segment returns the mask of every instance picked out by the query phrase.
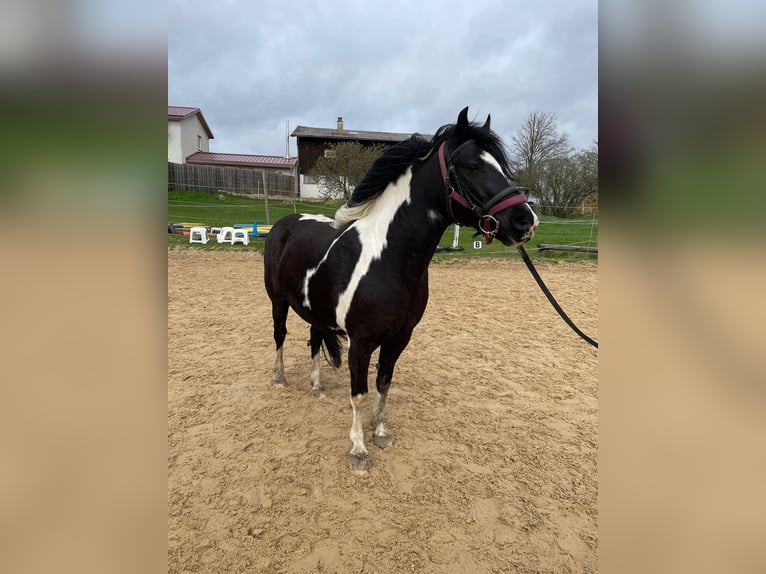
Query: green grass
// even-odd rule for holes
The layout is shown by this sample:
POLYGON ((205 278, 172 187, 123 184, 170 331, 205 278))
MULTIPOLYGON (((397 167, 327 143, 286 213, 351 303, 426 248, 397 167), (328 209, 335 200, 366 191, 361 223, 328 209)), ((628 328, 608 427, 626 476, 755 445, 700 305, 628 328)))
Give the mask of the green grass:
MULTIPOLYGON (((173 191, 168 193, 168 222, 202 223, 207 226, 221 226, 241 223, 252 224, 254 220, 260 225, 266 224, 266 211, 264 200, 240 197, 224 193, 224 200, 218 200, 218 193, 190 192, 173 191)), ((598 245, 598 217, 591 215, 581 215, 565 219, 542 215, 540 224, 534 238, 525 246, 532 259, 556 261, 597 261, 597 254, 556 251, 539 252, 535 247, 539 244, 586 245, 598 245)), ((488 246, 482 237, 472 238, 473 229, 460 228, 459 245, 463 247, 463 251, 437 253, 434 259, 438 261, 447 261, 470 257, 520 257, 515 248, 505 246, 496 240, 488 246), (473 244, 477 239, 483 243, 481 249, 474 249, 473 244)), ((282 217, 292 213, 322 213, 332 216, 342 202, 297 202, 271 199, 269 203, 270 220, 272 224, 282 217)), ((180 248, 196 248, 210 250, 263 250, 264 238, 251 239, 250 246, 222 244, 212 241, 206 245, 190 244, 187 236, 168 234, 168 245, 180 248)), ((439 245, 451 247, 453 238, 453 227, 449 226, 439 245)))

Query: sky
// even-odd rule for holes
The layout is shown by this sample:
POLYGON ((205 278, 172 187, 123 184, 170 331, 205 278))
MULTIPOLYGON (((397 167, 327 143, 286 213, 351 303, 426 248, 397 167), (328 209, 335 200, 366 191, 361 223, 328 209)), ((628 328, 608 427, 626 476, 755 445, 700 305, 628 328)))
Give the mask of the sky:
MULTIPOLYGON (((223 1, 170 0, 168 4, 168 105, 199 107, 215 137, 210 142, 211 152, 286 155, 286 122, 291 132, 299 125, 334 129, 338 115, 343 117, 345 129, 432 134, 442 125, 455 122, 460 109, 469 105, 469 118, 482 123, 490 113, 492 127, 509 146, 513 135, 532 112, 555 113, 560 129, 577 149, 590 147, 597 138, 598 98, 598 4, 596 0, 544 1, 490 0, 388 0, 384 1, 340 0, 293 0, 223 1)), ((295 137, 290 137, 289 153, 296 155, 295 137)))

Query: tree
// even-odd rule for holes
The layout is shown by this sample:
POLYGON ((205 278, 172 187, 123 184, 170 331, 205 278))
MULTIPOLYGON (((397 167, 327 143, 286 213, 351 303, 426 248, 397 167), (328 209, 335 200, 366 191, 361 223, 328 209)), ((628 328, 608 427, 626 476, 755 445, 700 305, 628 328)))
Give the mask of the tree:
POLYGON ((571 216, 586 198, 598 192, 598 153, 595 148, 588 150, 582 150, 566 155, 549 158, 535 164, 534 175, 536 181, 533 188, 534 194, 544 207, 540 210, 546 214, 562 217, 571 216))
POLYGON ((529 116, 513 137, 511 162, 516 172, 516 178, 519 185, 528 189, 531 196, 535 197, 539 204, 537 208, 541 213, 563 217, 572 215, 585 198, 598 192, 598 150, 597 145, 588 150, 576 150, 571 146, 567 135, 560 132, 557 125, 555 113, 535 112, 529 116))
POLYGON ((512 152, 516 170, 524 170, 537 163, 555 157, 568 155, 571 149, 567 135, 559 132, 554 113, 534 112, 528 116, 527 120, 522 125, 513 137, 512 152))
POLYGON ((382 145, 363 145, 357 142, 340 142, 331 146, 326 154, 318 159, 311 174, 319 178, 320 194, 323 199, 348 199, 356 186, 360 182, 375 160, 387 147, 382 145))

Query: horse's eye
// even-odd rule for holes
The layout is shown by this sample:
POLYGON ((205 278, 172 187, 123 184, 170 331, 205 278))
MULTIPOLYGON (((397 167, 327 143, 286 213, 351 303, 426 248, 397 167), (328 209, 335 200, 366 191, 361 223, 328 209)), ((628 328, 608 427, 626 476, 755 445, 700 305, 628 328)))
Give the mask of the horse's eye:
POLYGON ((479 165, 476 163, 469 163, 465 165, 465 168, 470 171, 478 171, 479 169, 479 165))

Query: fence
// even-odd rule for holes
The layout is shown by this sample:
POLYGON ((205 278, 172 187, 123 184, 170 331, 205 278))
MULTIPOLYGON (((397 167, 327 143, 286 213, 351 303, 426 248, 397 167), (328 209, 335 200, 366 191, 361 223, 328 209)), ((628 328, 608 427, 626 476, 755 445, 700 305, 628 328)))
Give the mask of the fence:
POLYGON ((538 215, 549 215, 564 218, 571 217, 577 215, 598 215, 598 202, 597 197, 595 200, 588 198, 575 205, 557 205, 533 199, 530 202, 533 208, 538 215))
POLYGON ((279 196, 293 198, 297 196, 294 176, 276 173, 270 170, 224 166, 216 166, 192 164, 178 164, 168 162, 168 190, 203 191, 213 192, 222 191, 230 193, 255 197, 264 197, 264 183, 269 196, 279 196))

